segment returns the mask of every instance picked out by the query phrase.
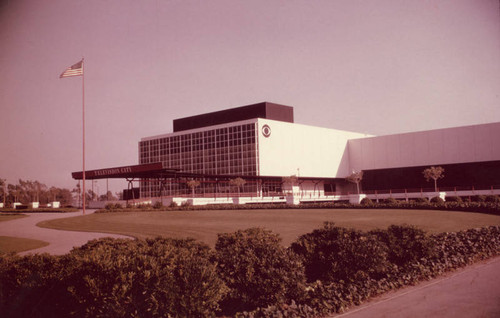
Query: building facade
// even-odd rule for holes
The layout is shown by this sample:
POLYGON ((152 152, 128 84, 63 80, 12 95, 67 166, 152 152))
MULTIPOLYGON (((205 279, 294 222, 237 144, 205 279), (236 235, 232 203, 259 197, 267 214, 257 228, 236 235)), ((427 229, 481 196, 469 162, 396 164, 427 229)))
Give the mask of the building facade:
POLYGON ((432 165, 445 166, 446 177, 442 182, 448 186, 491 186, 500 184, 500 149, 495 141, 500 135, 500 123, 453 128, 385 136, 372 136, 360 133, 303 125, 294 123, 292 107, 265 102, 217 112, 193 116, 174 120, 174 131, 167 134, 143 138, 139 143, 139 164, 162 162, 164 168, 174 169, 186 174, 192 174, 190 178, 172 178, 168 180, 143 180, 140 184, 140 197, 187 195, 192 194, 214 196, 238 192, 251 196, 282 195, 288 191, 299 191, 301 196, 320 197, 332 193, 354 192, 355 186, 344 179, 354 171, 365 171, 362 188, 366 190, 380 190, 390 188, 408 188, 429 186, 422 177, 422 169, 432 165), (229 181, 239 176, 247 182, 236 190, 229 181), (188 179, 200 180, 200 185, 190 189, 187 183, 188 179), (290 182, 290 176, 295 176, 296 180, 290 182))

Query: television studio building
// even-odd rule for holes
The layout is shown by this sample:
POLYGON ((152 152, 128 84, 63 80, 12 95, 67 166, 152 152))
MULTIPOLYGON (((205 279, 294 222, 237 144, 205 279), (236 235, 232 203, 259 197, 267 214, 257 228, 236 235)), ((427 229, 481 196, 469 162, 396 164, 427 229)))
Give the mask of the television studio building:
MULTIPOLYGON (((86 171, 86 179, 123 178, 129 180, 129 188, 124 192, 126 198, 142 202, 153 203, 161 200, 164 205, 174 202, 181 205, 185 202, 193 205, 235 203, 284 203, 295 204, 312 202, 347 201, 358 204, 364 196, 376 201, 390 197, 405 200, 421 197, 435 197, 500 194, 500 147, 497 142, 500 135, 500 123, 493 123, 381 136, 299 124, 294 122, 293 107, 266 102, 173 120, 173 133, 141 138, 138 147, 138 165, 86 171), (444 168, 444 177, 438 181, 439 189, 425 179, 422 171, 432 166, 444 168), (363 171, 359 193, 357 184, 347 181, 347 176, 363 171)), ((73 173, 74 179, 81 179, 82 172, 73 173)))

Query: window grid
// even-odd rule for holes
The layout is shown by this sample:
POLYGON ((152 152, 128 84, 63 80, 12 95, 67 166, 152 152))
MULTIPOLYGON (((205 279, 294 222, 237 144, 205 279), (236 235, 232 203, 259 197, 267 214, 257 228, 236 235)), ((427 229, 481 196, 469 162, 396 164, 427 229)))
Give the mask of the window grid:
MULTIPOLYGON (((214 129, 206 131, 142 141, 139 144, 139 164, 161 162, 165 168, 172 168, 179 169, 184 172, 201 174, 255 176, 258 172, 256 123, 214 129)), ((141 197, 158 196, 160 192, 160 182, 140 182, 141 197)), ((166 192, 168 194, 173 194, 182 189, 178 189, 179 185, 170 184, 166 192)))

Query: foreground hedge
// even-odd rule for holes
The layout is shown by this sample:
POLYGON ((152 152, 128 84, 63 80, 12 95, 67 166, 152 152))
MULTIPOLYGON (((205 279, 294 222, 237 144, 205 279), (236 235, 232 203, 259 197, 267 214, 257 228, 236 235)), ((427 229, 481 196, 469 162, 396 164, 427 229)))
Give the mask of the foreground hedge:
POLYGON ((417 283, 473 262, 500 254, 500 226, 431 235, 411 226, 392 226, 387 229, 365 232, 338 227, 331 223, 325 223, 324 227, 302 236, 287 249, 279 245, 279 236, 263 229, 252 229, 219 235, 215 250, 191 239, 184 240, 160 238, 144 240, 103 239, 93 241, 62 256, 36 255, 21 257, 12 255, 0 257, 0 317, 212 317, 217 316, 256 317, 311 317, 344 310, 386 291, 417 283))
POLYGON ((158 317, 162 316, 185 317, 202 317, 213 316, 218 308, 218 304, 227 291, 226 286, 217 274, 216 267, 210 260, 212 253, 208 246, 191 240, 180 240, 159 238, 152 240, 125 240, 105 239, 92 241, 64 256, 39 255, 22 257, 3 257, 0 262, 0 317, 63 317, 67 316, 82 317, 158 317))
POLYGON ((216 259, 220 276, 231 290, 222 304, 227 314, 234 314, 235 312, 284 303, 291 300, 302 300, 305 296, 305 279, 304 268, 299 258, 292 252, 286 249, 280 244, 281 240, 278 235, 266 230, 256 228, 219 235, 215 248, 216 252, 216 259))
POLYGON ((337 280, 342 280, 346 281, 354 279, 358 273, 362 272, 371 277, 376 279, 382 277, 386 271, 388 266, 388 249, 387 245, 380 241, 374 236, 357 230, 338 227, 328 221, 322 229, 315 230, 311 233, 303 235, 295 242, 291 246, 292 251, 301 256, 306 269, 307 278, 310 283, 319 280, 326 282, 331 282, 337 280))
MULTIPOLYGON (((314 317, 334 312, 339 313, 353 306, 358 305, 370 298, 389 291, 430 279, 477 261, 500 255, 500 226, 494 226, 451 233, 444 233, 428 236, 421 231, 410 226, 406 227, 394 226, 385 231, 372 231, 368 233, 359 232, 358 235, 374 236, 381 238, 401 235, 407 239, 391 240, 392 248, 396 248, 395 254, 389 257, 385 274, 377 279, 370 276, 370 270, 365 270, 360 266, 356 266, 357 272, 346 280, 341 276, 335 276, 335 264, 325 268, 329 275, 329 280, 317 280, 307 285, 307 299, 299 305, 295 304, 277 306, 258 309, 252 312, 241 313, 238 317, 277 317, 281 316, 298 317, 314 317), (401 252, 414 261, 401 262, 401 252), (411 242, 413 236, 417 242, 411 242), (410 249, 403 252, 405 246, 410 249)), ((300 254, 300 247, 305 244, 310 244, 309 249, 317 249, 316 253, 310 254, 306 253, 302 254, 306 263, 319 258, 330 256, 333 263, 341 261, 335 255, 341 253, 336 249, 330 250, 325 247, 334 242, 326 243, 320 240, 318 246, 314 241, 319 236, 325 237, 325 233, 338 233, 346 230, 326 223, 324 228, 302 236, 294 247, 300 254)), ((354 240, 352 245, 344 244, 344 252, 349 250, 358 243, 354 240)), ((369 259, 370 255, 361 255, 369 259)), ((314 278, 309 275, 308 279, 314 278)))

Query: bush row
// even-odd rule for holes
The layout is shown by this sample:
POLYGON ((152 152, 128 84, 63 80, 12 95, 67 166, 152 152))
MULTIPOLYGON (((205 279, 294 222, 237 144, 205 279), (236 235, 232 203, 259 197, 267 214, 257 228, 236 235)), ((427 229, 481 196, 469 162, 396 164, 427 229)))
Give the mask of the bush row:
POLYGON ((445 233, 429 236, 423 231, 411 226, 391 226, 386 230, 363 232, 337 227, 327 222, 323 228, 301 236, 298 241, 292 244, 291 249, 297 252, 303 260, 308 281, 306 285, 306 299, 299 302, 291 301, 287 304, 274 305, 248 312, 239 313, 237 317, 315 317, 334 312, 339 313, 370 298, 385 292, 430 279, 468 264, 500 254, 500 226, 477 229, 472 229, 455 233, 445 233), (363 249, 355 250, 362 242, 368 246, 363 249), (369 253, 375 250, 381 252, 385 257, 369 253), (367 263, 375 266, 366 266, 367 263))
POLYGON ((338 227, 331 223, 325 223, 324 227, 303 235, 288 248, 281 246, 279 235, 263 229, 255 228, 219 235, 214 249, 194 240, 161 238, 143 240, 107 239, 95 240, 62 256, 36 255, 22 257, 11 255, 0 257, 0 317, 36 317, 59 316, 93 317, 212 317, 217 315, 241 317, 311 317, 332 312, 340 312, 369 298, 389 290, 428 279, 478 260, 500 254, 500 226, 428 236, 423 230, 410 226, 391 226, 387 229, 366 232, 338 227))
POLYGON ((419 198, 411 200, 407 202, 390 198, 376 202, 366 198, 362 200, 360 205, 341 202, 305 203, 297 205, 292 205, 281 203, 232 204, 225 204, 193 206, 188 204, 184 204, 180 206, 173 204, 167 207, 158 202, 153 205, 149 204, 134 206, 129 205, 123 208, 120 204, 109 204, 103 209, 97 211, 97 213, 138 211, 174 211, 181 210, 185 211, 198 210, 240 210, 263 209, 333 209, 337 208, 346 209, 374 208, 385 209, 426 209, 441 210, 460 211, 484 213, 500 215, 500 200, 498 196, 476 196, 469 200, 464 200, 459 197, 449 197, 444 201, 438 197, 433 198, 429 200, 426 198, 419 198))

